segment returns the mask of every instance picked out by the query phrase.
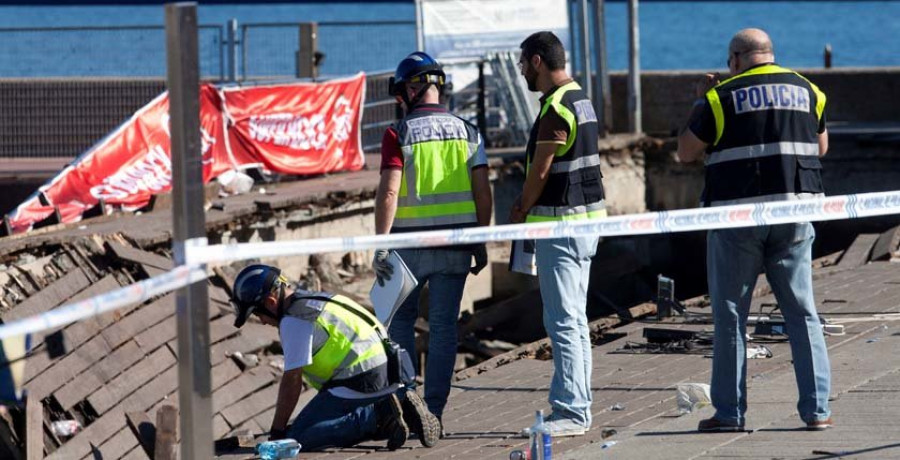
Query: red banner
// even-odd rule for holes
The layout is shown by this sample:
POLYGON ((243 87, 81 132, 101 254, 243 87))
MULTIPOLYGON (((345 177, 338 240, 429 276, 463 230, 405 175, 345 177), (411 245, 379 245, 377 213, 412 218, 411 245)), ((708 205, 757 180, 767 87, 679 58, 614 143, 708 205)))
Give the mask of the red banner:
POLYGON ((298 84, 229 89, 223 89, 227 113, 231 122, 229 140, 234 151, 243 150, 259 160, 267 170, 287 174, 315 174, 343 170, 352 171, 361 169, 364 163, 360 134, 360 125, 365 87, 365 75, 360 74, 352 78, 316 84, 298 84))
MULTIPOLYGON (((288 174, 315 174, 340 170, 359 170, 364 162, 360 139, 360 126, 365 76, 360 74, 350 79, 316 84, 300 84, 219 90, 205 83, 200 90, 200 118, 203 168, 203 181, 207 182, 226 171, 258 164, 273 172, 288 174), (229 121, 226 140, 225 118, 229 121)), ((39 190, 51 205, 43 205, 36 195, 19 206, 7 219, 14 231, 22 231, 51 214, 57 205, 64 223, 80 220, 83 211, 103 201, 129 211, 144 207, 153 195, 171 190, 171 169, 168 96, 164 93, 139 110, 133 117, 89 150, 39 190)))

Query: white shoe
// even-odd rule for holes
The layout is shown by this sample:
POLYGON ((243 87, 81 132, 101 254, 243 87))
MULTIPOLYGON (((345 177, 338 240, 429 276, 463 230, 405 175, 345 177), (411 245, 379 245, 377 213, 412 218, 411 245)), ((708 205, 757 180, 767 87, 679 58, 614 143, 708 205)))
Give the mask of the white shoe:
MULTIPOLYGON (((544 423, 550 430, 551 437, 566 437, 581 436, 587 433, 585 427, 570 419, 559 418, 561 419, 556 419, 546 420, 544 423)), ((532 428, 528 427, 521 431, 521 436, 526 437, 530 437, 532 428)))

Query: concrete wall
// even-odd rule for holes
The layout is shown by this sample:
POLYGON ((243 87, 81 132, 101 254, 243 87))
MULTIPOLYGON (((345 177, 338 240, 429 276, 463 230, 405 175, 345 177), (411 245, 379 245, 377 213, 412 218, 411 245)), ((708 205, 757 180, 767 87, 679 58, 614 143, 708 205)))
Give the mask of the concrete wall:
MULTIPOLYGON (((900 121, 900 67, 874 68, 796 69, 823 90, 828 97, 826 116, 829 121, 863 122, 900 121)), ((641 74, 643 122, 644 131, 651 134, 671 134, 676 132, 685 121, 694 98, 693 84, 707 71, 648 71, 641 74)), ((611 75, 611 87, 613 102, 613 132, 623 132, 627 130, 626 96, 627 92, 627 73, 614 71, 611 75)))

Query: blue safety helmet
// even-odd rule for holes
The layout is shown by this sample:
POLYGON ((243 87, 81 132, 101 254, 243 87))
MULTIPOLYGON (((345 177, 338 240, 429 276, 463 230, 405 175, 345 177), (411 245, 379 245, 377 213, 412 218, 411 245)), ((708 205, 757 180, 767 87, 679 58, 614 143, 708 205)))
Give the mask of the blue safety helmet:
POLYGON ((416 51, 404 58, 398 65, 394 75, 389 81, 389 93, 392 95, 400 95, 405 97, 405 92, 401 89, 408 83, 420 83, 424 82, 438 85, 439 87, 444 85, 446 79, 446 75, 441 66, 436 60, 426 53, 420 51, 416 51))
POLYGON ((239 273, 234 282, 232 290, 232 303, 234 304, 236 317, 234 324, 235 328, 240 328, 246 321, 251 313, 264 314, 275 317, 262 305, 264 299, 278 288, 287 284, 286 279, 281 276, 281 271, 276 267, 259 264, 255 264, 246 267, 239 273))

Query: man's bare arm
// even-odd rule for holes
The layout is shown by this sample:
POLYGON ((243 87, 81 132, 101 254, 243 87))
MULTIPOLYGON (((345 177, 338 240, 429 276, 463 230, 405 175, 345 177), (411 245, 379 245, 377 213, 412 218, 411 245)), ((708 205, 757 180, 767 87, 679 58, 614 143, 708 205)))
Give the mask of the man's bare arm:
POLYGON ((480 226, 485 226, 490 225, 493 205, 492 196, 489 179, 489 168, 485 166, 476 168, 472 170, 472 188, 473 198, 475 202, 477 219, 480 226))
POLYGON ((396 212, 398 195, 402 176, 402 171, 398 169, 383 169, 376 195, 375 208, 375 226, 376 234, 387 234, 391 229, 396 212))
POLYGON ((302 390, 302 368, 297 368, 285 372, 280 383, 279 390, 276 402, 276 408, 271 427, 274 430, 284 430, 286 427, 291 415, 295 408, 300 394, 302 390))

